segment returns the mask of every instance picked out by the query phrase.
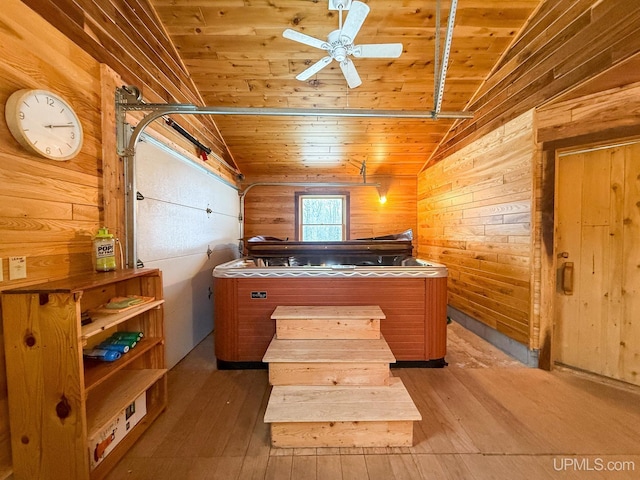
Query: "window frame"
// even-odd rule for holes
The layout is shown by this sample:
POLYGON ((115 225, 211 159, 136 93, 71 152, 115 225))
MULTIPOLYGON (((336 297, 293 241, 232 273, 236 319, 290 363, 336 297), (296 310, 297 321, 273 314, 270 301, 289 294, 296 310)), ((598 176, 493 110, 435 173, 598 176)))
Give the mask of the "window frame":
POLYGON ((331 198, 341 197, 343 200, 343 221, 342 225, 343 235, 343 241, 350 239, 350 203, 349 192, 339 191, 333 191, 311 192, 303 191, 305 192, 295 192, 295 237, 296 241, 302 241, 302 210, 301 206, 303 198, 307 197, 320 198, 324 197, 331 198))

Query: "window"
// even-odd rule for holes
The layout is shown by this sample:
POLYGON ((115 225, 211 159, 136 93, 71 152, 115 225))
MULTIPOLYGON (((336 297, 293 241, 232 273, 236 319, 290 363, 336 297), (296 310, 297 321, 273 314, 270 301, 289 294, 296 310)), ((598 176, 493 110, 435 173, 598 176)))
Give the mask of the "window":
POLYGON ((296 193, 296 239, 303 241, 340 241, 348 239, 348 194, 316 194, 296 193))

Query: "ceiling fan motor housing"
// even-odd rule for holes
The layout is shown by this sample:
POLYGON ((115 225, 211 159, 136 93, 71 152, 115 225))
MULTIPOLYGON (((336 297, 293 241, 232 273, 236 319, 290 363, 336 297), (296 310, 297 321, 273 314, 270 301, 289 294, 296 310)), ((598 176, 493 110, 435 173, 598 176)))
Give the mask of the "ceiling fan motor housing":
POLYGON ((349 50, 346 45, 343 44, 340 38, 340 30, 335 30, 328 35, 328 41, 331 47, 329 51, 330 54, 336 61, 341 62, 345 60, 348 54, 350 54, 349 50))

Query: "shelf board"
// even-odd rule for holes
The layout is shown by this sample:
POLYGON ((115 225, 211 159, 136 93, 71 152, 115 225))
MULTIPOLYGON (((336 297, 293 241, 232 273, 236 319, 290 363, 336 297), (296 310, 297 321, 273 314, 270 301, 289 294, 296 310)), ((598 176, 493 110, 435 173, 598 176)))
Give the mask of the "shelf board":
POLYGON ((134 317, 149 310, 153 309, 164 303, 164 299, 161 299, 142 304, 142 305, 133 307, 121 313, 104 314, 94 313, 92 315, 92 322, 81 327, 81 334, 82 344, 86 345, 88 338, 134 317))
POLYGON ((167 369, 144 369, 142 370, 121 370, 114 374, 108 382, 104 382, 98 387, 92 391, 87 401, 86 409, 87 423, 87 438, 91 438, 117 417, 122 411, 138 397, 166 374, 167 369))
POLYGON ((126 269, 107 272, 100 272, 84 273, 56 280, 49 281, 35 285, 31 285, 3 291, 3 294, 16 294, 35 293, 42 294, 65 293, 73 293, 103 286, 118 282, 129 280, 133 278, 145 276, 159 276, 161 272, 157 269, 144 268, 142 269, 126 269))
POLYGON ((122 355, 119 359, 112 362, 103 362, 98 360, 88 359, 84 359, 85 369, 84 368, 85 386, 85 390, 87 393, 100 385, 103 381, 108 381, 110 377, 118 372, 156 346, 162 343, 163 339, 159 337, 145 337, 139 341, 135 347, 128 352, 122 355))

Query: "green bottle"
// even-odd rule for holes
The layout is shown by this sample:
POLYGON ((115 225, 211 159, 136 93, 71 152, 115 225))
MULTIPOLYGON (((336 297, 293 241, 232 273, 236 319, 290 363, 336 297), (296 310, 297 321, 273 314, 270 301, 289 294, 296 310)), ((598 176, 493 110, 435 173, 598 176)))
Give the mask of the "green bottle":
POLYGON ((125 339, 132 339, 136 341, 142 340, 143 336, 143 332, 133 331, 129 332, 125 331, 119 331, 110 336, 112 337, 110 338, 125 339))

